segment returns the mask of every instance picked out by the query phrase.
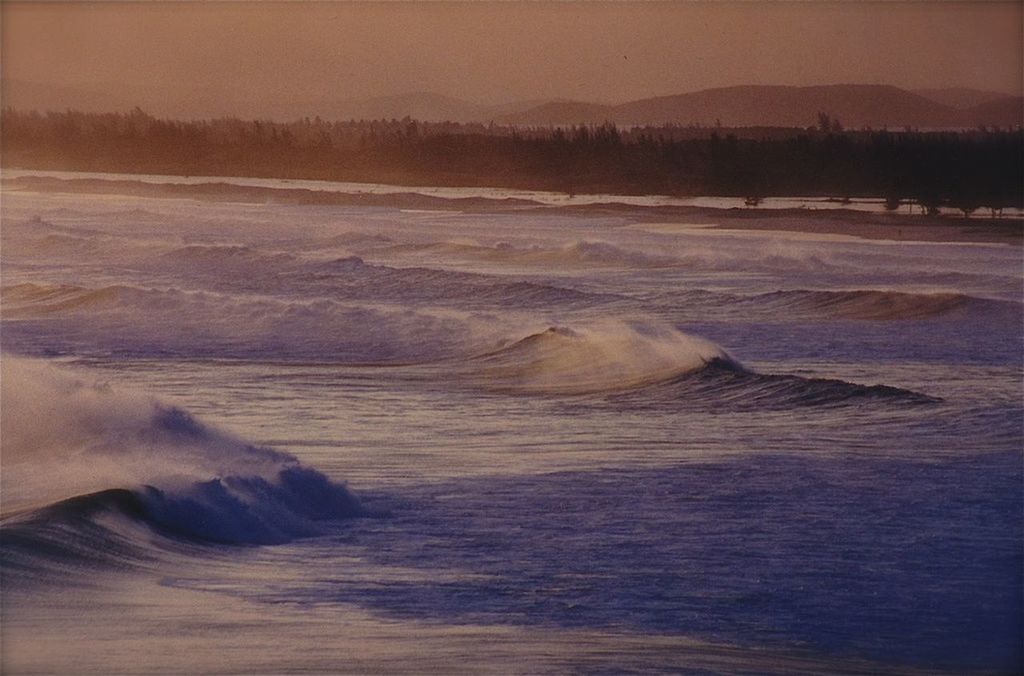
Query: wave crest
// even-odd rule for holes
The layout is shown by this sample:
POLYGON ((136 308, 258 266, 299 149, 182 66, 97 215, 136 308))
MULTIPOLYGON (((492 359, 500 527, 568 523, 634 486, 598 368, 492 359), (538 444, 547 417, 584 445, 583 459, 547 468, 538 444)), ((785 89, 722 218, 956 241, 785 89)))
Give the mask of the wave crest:
POLYGON ((73 378, 47 364, 3 356, 2 450, 5 464, 2 479, 4 544, 16 543, 21 557, 73 555, 100 558, 111 541, 146 550, 147 543, 137 530, 137 525, 179 541, 239 544, 273 544, 320 533, 324 523, 362 514, 358 500, 343 486, 281 451, 250 444, 202 423, 180 409, 153 400, 73 378), (76 533, 67 551, 61 549, 69 538, 51 535, 70 530, 76 533))
POLYGON ((469 379, 489 389, 548 394, 584 394, 637 388, 666 380, 703 367, 715 360, 736 364, 722 348, 707 341, 661 325, 608 322, 579 330, 554 326, 469 360, 469 379))
POLYGON ((908 389, 881 384, 867 385, 829 378, 810 378, 787 374, 765 374, 753 372, 729 363, 717 361, 708 364, 706 368, 655 385, 643 391, 635 391, 611 397, 615 405, 635 405, 643 407, 695 407, 734 411, 763 411, 810 407, 835 407, 876 402, 888 405, 914 406, 939 403, 941 399, 908 389))
POLYGON ((888 385, 864 385, 836 379, 804 377, 786 374, 761 374, 745 368, 725 350, 711 342, 662 325, 608 322, 580 330, 556 325, 469 360, 466 381, 483 389, 516 393, 556 395, 598 395, 617 406, 724 408, 730 410, 764 410, 811 406, 833 406, 878 401, 906 404, 926 404, 941 401, 928 395, 888 385))
POLYGON ((755 296, 750 302, 776 310, 804 314, 811 313, 845 319, 874 320, 898 320, 921 319, 950 314, 956 312, 981 311, 991 312, 1020 310, 1020 305, 1016 303, 979 298, 959 293, 936 293, 928 294, 879 290, 857 290, 841 291, 819 290, 791 290, 774 292, 755 296))
POLYGON ((472 313, 439 309, 410 309, 363 306, 324 298, 310 300, 232 295, 225 293, 117 285, 95 288, 66 285, 21 284, 2 288, 4 349, 31 355, 76 354, 114 354, 145 357, 168 356, 192 358, 314 360, 341 363, 372 363, 437 359, 459 353, 464 345, 477 342, 477 333, 489 334, 489 328, 474 320, 472 313))
POLYGON ((674 258, 626 249, 601 241, 579 240, 562 246, 546 245, 519 246, 503 241, 491 246, 455 241, 434 242, 425 244, 399 244, 387 249, 391 253, 434 257, 441 256, 477 260, 500 264, 554 266, 583 266, 641 268, 653 268, 677 265, 681 262, 674 258))

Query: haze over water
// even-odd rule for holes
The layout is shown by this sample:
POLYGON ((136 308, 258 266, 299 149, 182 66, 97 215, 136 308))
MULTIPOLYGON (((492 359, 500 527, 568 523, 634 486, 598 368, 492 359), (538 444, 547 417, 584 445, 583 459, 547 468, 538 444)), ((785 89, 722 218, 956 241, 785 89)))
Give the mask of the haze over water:
MULTIPOLYGON (((408 186, 273 178, 82 173, 4 162, 0 230, 0 627, 3 673, 1013 673, 1021 670, 1024 605, 1024 384, 1021 207, 1003 194, 983 216, 947 199, 928 216, 881 196, 616 195, 439 184, 408 186)), ((481 102, 568 97, 612 102, 730 84, 880 82, 968 97, 1020 93, 1019 3, 649 4, 4 4, 3 78, 38 84, 51 96, 108 95, 158 114, 271 116, 274 106, 432 90, 481 102)), ((19 156, 44 163, 33 129, 62 129, 59 117, 28 115, 19 156)), ((957 136, 966 152, 988 143, 1013 152, 1014 131, 974 131, 957 136)), ((852 139, 824 124, 816 148, 852 139)), ((149 131, 169 128, 140 113, 121 117, 149 131)), ((75 132, 80 161, 98 137, 75 132)), ((97 142, 95 155, 115 163, 119 156, 97 142)), ((66 116, 84 129, 105 118, 66 116)), ((920 135, 925 149, 946 137, 920 135)))

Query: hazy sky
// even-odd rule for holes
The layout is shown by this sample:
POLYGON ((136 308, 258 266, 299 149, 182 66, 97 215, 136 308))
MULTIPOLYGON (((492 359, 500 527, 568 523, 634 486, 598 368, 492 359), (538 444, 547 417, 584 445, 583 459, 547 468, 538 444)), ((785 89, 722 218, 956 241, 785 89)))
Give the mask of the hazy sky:
POLYGON ((169 97, 186 88, 207 87, 241 92, 256 102, 284 97, 345 99, 426 90, 488 103, 525 99, 558 97, 610 102, 738 84, 884 83, 907 87, 965 86, 1020 93, 1022 84, 1022 2, 773 2, 594 3, 339 3, 331 2, 23 3, 1 2, 3 77, 73 86, 166 86, 169 97))

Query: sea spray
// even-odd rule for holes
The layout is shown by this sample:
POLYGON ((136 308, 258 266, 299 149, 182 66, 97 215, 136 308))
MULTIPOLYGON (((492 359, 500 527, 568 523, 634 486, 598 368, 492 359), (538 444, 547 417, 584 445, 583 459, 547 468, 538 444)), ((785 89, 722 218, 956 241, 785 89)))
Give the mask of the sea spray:
POLYGON ((95 509, 96 505, 114 506, 159 528, 192 539, 234 543, 273 543, 319 532, 318 523, 360 514, 359 502, 346 488, 283 452, 250 444, 228 433, 207 426, 180 409, 141 394, 121 391, 105 384, 84 381, 48 364, 4 355, 2 362, 2 394, 3 512, 7 523, 52 516, 56 505, 65 505, 55 513, 67 516, 67 509, 95 509))
POLYGON ((634 323, 608 320, 577 328, 554 326, 470 361, 472 368, 470 379, 492 389, 544 394, 585 394, 630 389, 670 379, 717 361, 737 364, 722 348, 704 339, 683 333, 669 326, 650 322, 634 323))

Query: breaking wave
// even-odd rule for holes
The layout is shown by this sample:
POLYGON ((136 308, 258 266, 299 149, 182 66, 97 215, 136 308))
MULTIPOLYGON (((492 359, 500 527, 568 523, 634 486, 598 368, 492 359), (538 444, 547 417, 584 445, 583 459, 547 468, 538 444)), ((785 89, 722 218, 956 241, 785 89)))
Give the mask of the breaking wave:
POLYGON ((264 273, 277 271, 298 265, 299 261, 286 253, 265 253, 251 247, 239 245, 198 245, 194 244, 178 248, 160 255, 157 259, 158 263, 176 268, 186 267, 189 272, 213 273, 218 275, 241 271, 255 272, 259 271, 264 273))
POLYGON ((14 317, 35 316, 74 311, 115 302, 122 291, 128 291, 130 287, 114 286, 97 289, 88 289, 80 286, 63 284, 53 285, 29 283, 1 287, 0 298, 3 302, 5 314, 8 318, 14 317))
POLYGON ((302 277, 285 280, 290 284, 302 285, 305 291, 314 286, 331 289, 348 297, 389 300, 400 302, 427 302, 439 304, 489 305, 499 301, 503 307, 524 308, 571 304, 591 304, 613 300, 614 296, 590 293, 546 283, 498 276, 421 267, 396 267, 367 263, 362 258, 352 256, 310 264, 302 270, 302 277))
POLYGON ((877 321, 919 320, 940 317, 955 317, 984 316, 987 320, 1002 319, 1020 322, 1024 307, 1020 302, 984 298, 953 292, 920 293, 879 290, 816 290, 802 289, 782 290, 752 295, 746 295, 702 289, 671 291, 669 316, 682 312, 739 311, 746 316, 762 314, 772 319, 787 320, 806 318, 823 319, 877 321))
POLYGON ((323 298, 303 300, 117 285, 94 289, 72 285, 44 285, 27 283, 2 288, 4 348, 20 354, 45 355, 77 353, 148 357, 310 360, 340 363, 431 360, 460 353, 465 344, 476 344, 477 335, 487 336, 487 323, 472 320, 472 315, 453 311, 370 307, 323 298))
POLYGON ((920 319, 955 313, 976 312, 992 313, 1022 311, 1019 303, 979 298, 959 293, 938 293, 928 294, 875 290, 830 291, 820 290, 790 290, 763 294, 750 298, 747 302, 794 314, 815 314, 847 319, 878 320, 895 320, 920 319))
POLYGON ((579 240, 560 247, 535 245, 529 246, 516 246, 508 242, 500 242, 492 246, 451 241, 422 244, 400 244, 389 248, 390 253, 430 256, 444 256, 478 260, 492 263, 522 265, 651 268, 679 265, 680 261, 674 258, 621 248, 607 242, 579 240))
POLYGON ((265 251, 246 246, 211 245, 191 245, 161 254, 148 263, 149 269, 162 275, 170 275, 169 280, 201 280, 207 287, 228 291, 255 291, 342 299, 466 306, 499 300, 503 306, 528 307, 602 302, 610 297, 528 279, 439 269, 432 267, 400 267, 371 263, 352 255, 327 259, 304 258, 283 252, 265 251))
POLYGON ((154 248, 165 248, 174 244, 163 235, 135 236, 128 238, 100 230, 79 226, 72 227, 52 223, 37 216, 26 219, 5 218, 0 237, 3 243, 2 256, 5 263, 12 264, 34 261, 51 265, 59 258, 75 266, 105 262, 143 259, 152 253, 154 248))
POLYGON ((102 384, 84 382, 49 365, 3 355, 2 392, 3 512, 2 529, 5 575, 12 569, 31 569, 42 561, 130 562, 150 555, 155 538, 174 543, 273 544, 322 533, 328 523, 362 514, 359 502, 345 487, 283 452, 247 443, 227 433, 208 427, 182 410, 137 394, 120 392, 102 384))
POLYGON ((638 405, 642 407, 695 407, 726 411, 758 411, 781 410, 803 407, 825 407, 880 403, 887 405, 922 405, 939 403, 941 399, 915 391, 882 384, 867 385, 829 378, 810 378, 787 374, 760 374, 741 367, 734 363, 715 360, 704 368, 655 385, 643 393, 630 392, 611 397, 611 401, 617 405, 638 405))
POLYGON ((478 382, 488 389, 551 394, 578 394, 630 389, 662 381, 702 367, 715 360, 732 361, 725 351, 708 341, 657 325, 631 325, 627 323, 608 322, 595 327, 576 329, 555 326, 469 360, 471 381, 478 382))
POLYGON ((796 406, 838 405, 879 400, 917 404, 938 402, 936 398, 910 390, 884 385, 863 385, 840 380, 754 373, 743 366, 724 349, 707 340, 661 325, 609 322, 580 330, 554 326, 469 360, 468 382, 487 389, 530 394, 608 396, 614 403, 739 408, 788 408, 796 406))

